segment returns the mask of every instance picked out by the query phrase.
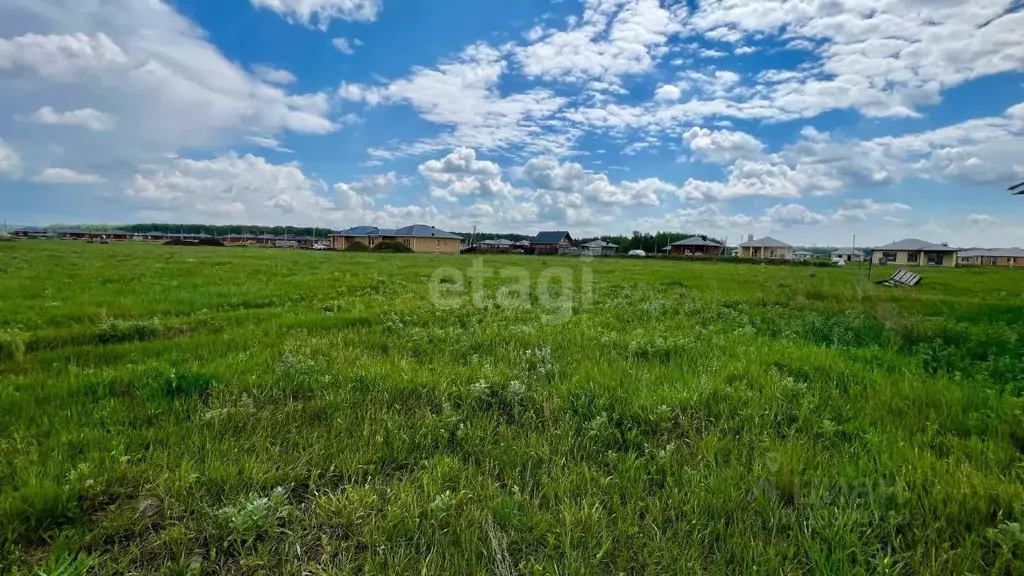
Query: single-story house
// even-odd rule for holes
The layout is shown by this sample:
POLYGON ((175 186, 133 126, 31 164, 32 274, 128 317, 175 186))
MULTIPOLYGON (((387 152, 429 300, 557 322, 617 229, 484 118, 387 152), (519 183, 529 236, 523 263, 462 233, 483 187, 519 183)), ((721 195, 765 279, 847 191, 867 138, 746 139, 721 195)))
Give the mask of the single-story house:
POLYGON ((511 250, 515 244, 513 241, 503 238, 495 239, 482 241, 477 244, 478 250, 482 251, 497 252, 502 252, 511 250))
POLYGON ((132 239, 135 235, 134 233, 126 230, 114 229, 116 230, 110 230, 102 233, 102 235, 108 239, 117 240, 125 240, 132 239))
POLYGON ((850 248, 841 248, 831 253, 832 259, 840 258, 848 262, 861 262, 865 260, 865 256, 863 252, 850 248))
POLYGON ((599 239, 580 245, 580 251, 581 255, 588 256, 608 256, 613 255, 616 253, 618 246, 614 244, 599 239))
POLYGON ((230 233, 219 238, 221 241, 227 244, 244 244, 256 242, 257 236, 249 233, 230 233))
POLYGON ((964 265, 987 266, 1000 266, 1009 267, 1024 266, 1024 249, 1016 248, 1009 248, 1005 249, 976 249, 963 251, 958 254, 958 263, 964 265))
POLYGON ((813 259, 815 257, 814 253, 807 251, 793 251, 793 259, 797 261, 805 261, 813 259))
POLYGON ((697 256, 711 256, 716 257, 720 255, 724 246, 712 241, 704 239, 698 236, 694 236, 680 241, 675 242, 669 245, 669 254, 674 255, 697 256))
POLYGON ((528 249, 532 246, 529 240, 521 240, 514 243, 514 248, 523 250, 528 249))
POLYGON ((93 233, 80 228, 67 228, 69 229, 64 229, 57 232, 58 237, 74 239, 83 239, 90 238, 97 235, 93 233))
POLYGON ((573 240, 568 231, 540 231, 531 242, 531 246, 535 254, 557 254, 562 253, 573 247, 573 240))
POLYGON ((47 237, 49 234, 47 230, 39 227, 30 226, 28 227, 20 228, 13 231, 12 236, 23 237, 40 238, 47 237))
POLYGON ((956 257, 958 250, 945 243, 934 243, 918 239, 910 238, 875 248, 872 253, 872 260, 874 264, 893 264, 901 266, 916 266, 921 265, 955 267, 957 263, 956 257))
POLYGON ((273 245, 276 240, 276 236, 272 234, 262 234, 257 236, 255 240, 256 244, 263 245, 273 245))
POLYGON ((788 260, 793 259, 794 247, 786 243, 771 237, 766 237, 755 240, 752 235, 748 235, 748 240, 740 245, 740 257, 748 259, 781 259, 788 260))
POLYGON ((462 238, 454 234, 440 230, 428 225, 417 224, 395 229, 386 229, 370 226, 358 226, 330 234, 332 249, 343 250, 357 243, 361 243, 371 248, 381 242, 400 242, 412 248, 414 252, 423 253, 443 253, 458 254, 460 250, 460 242, 462 238))

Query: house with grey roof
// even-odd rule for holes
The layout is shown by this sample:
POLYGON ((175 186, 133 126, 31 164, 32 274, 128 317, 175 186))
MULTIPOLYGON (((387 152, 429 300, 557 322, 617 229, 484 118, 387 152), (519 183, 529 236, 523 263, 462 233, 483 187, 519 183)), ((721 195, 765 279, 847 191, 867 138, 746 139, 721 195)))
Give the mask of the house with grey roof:
POLYGON ((584 256, 610 256, 615 254, 619 246, 611 243, 599 239, 580 245, 580 254, 584 256))
POLYGON ((861 262, 865 260, 865 254, 862 252, 853 248, 841 248, 830 253, 833 259, 839 258, 847 262, 861 262))
POLYGON ((531 247, 535 254, 557 254, 565 252, 573 248, 574 242, 569 232, 565 231, 540 231, 531 242, 531 247))
POLYGON ((513 241, 503 238, 499 238, 497 239, 492 239, 479 242, 476 245, 478 250, 490 252, 506 252, 512 249, 516 245, 513 241))
POLYGON ((816 255, 814 253, 807 251, 800 250, 793 252, 793 260, 802 262, 813 259, 816 255))
POLYGON ((752 235, 748 235, 748 240, 740 244, 740 258, 755 259, 763 260, 766 259, 773 259, 792 260, 794 251, 793 246, 774 238, 768 236, 755 240, 752 235))
POLYGON ((891 264, 901 266, 935 266, 956 267, 958 249, 950 246, 946 243, 935 243, 913 238, 908 238, 872 249, 872 263, 882 265, 891 264))
POLYGON ((669 244, 668 251, 670 255, 695 256, 707 256, 716 257, 721 255, 723 249, 722 245, 710 240, 698 236, 694 236, 669 244))
POLYGON ((1024 249, 1018 248, 998 248, 996 249, 972 249, 959 252, 957 259, 958 265, 975 266, 994 266, 1011 267, 1024 266, 1024 249))
POLYGON ((359 242, 370 248, 382 242, 395 242, 404 244, 410 247, 414 252, 425 253, 442 253, 459 254, 461 237, 452 233, 440 230, 432 226, 420 224, 415 224, 395 229, 380 228, 373 226, 357 226, 330 234, 332 248, 339 250, 344 250, 359 242))

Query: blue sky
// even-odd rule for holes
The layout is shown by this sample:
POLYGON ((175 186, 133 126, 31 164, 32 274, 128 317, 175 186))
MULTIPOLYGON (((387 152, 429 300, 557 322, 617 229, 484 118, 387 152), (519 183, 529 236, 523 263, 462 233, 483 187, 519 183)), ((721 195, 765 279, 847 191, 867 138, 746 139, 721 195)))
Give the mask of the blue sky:
POLYGON ((1024 199, 1009 197, 1005 187, 1024 178, 1024 17, 1016 0, 694 0, 475 1, 333 0, 96 0, 4 0, 0 10, 0 217, 22 224, 150 221, 331 226, 430 224, 445 228, 527 233, 561 227, 582 235, 650 230, 692 231, 733 238, 769 234, 797 244, 876 244, 910 236, 962 245, 1024 246, 1024 199))

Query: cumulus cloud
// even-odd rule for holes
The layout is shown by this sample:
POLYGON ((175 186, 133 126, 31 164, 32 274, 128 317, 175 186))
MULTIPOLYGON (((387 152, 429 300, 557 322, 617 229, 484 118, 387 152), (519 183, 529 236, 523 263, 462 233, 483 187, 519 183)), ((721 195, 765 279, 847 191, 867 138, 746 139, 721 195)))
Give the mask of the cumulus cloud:
POLYGON ((477 159, 476 151, 470 148, 459 148, 443 158, 426 161, 418 166, 419 173, 428 181, 430 188, 429 192, 432 197, 454 202, 463 197, 478 195, 486 197, 501 197, 509 200, 517 193, 512 186, 502 180, 502 169, 497 163, 477 159))
POLYGON ((727 200, 748 196, 786 197, 797 198, 807 195, 820 195, 834 192, 843 188, 843 183, 829 174, 827 170, 815 165, 798 165, 794 167, 786 164, 767 160, 746 160, 740 159, 726 170, 727 177, 726 181, 707 181, 690 179, 683 185, 682 190, 687 196, 720 200, 727 200))
POLYGON ((10 178, 17 178, 21 173, 22 163, 20 155, 8 144, 2 139, 0 139, 0 176, 4 176, 10 178))
POLYGON ((204 160, 176 159, 164 165, 148 167, 134 176, 124 195, 141 209, 163 210, 183 220, 217 223, 247 222, 271 225, 291 222, 321 225, 332 221, 338 209, 336 203, 316 193, 324 186, 306 176, 297 164, 273 164, 262 158, 249 154, 242 156, 229 154, 204 160))
POLYGON ((78 172, 70 169, 54 167, 45 169, 39 174, 31 179, 34 182, 48 184, 96 184, 105 182, 105 179, 98 175, 78 172))
POLYGON ((93 35, 82 34, 53 35, 27 34, 10 39, 0 39, 0 69, 26 70, 43 76, 61 80, 68 80, 77 75, 97 72, 104 69, 122 67, 130 61, 122 48, 103 32, 93 35))
POLYGON ((743 132, 724 130, 710 130, 705 128, 693 127, 683 135, 683 140, 693 153, 693 157, 699 160, 723 164, 729 163, 739 159, 750 159, 759 157, 765 145, 754 137, 743 132))
POLYGON ((308 26, 316 25, 325 30, 333 19, 353 21, 372 22, 376 19, 382 7, 382 0, 250 0, 253 6, 271 10, 292 21, 308 26))
POLYGON ((263 64, 257 64, 252 67, 253 72, 261 79, 269 83, 283 85, 294 83, 297 79, 292 73, 287 70, 277 68, 263 64))
POLYGON ((0 3, 0 20, 7 29, 31 29, 37 32, 0 40, 0 129, 19 150, 45 151, 53 144, 53 131, 10 128, 9 121, 25 121, 28 111, 36 110, 31 120, 50 124, 79 125, 90 130, 60 134, 61 157, 47 158, 46 164, 73 160, 80 165, 122 166, 149 162, 184 149, 222 146, 256 132, 271 137, 284 130, 304 134, 327 134, 341 128, 329 118, 332 103, 326 93, 294 94, 265 81, 225 57, 196 26, 163 2, 136 2, 132 0, 111 0, 96 4, 55 0, 19 1, 0 3), (115 130, 113 124, 112 110, 118 116, 115 130))
POLYGON ((113 130, 117 124, 117 117, 91 108, 86 108, 64 112, 60 112, 49 106, 44 106, 39 109, 28 118, 32 122, 49 125, 79 126, 94 131, 106 131, 113 130))
POLYGON ((532 151, 565 150, 572 137, 564 134, 554 134, 538 121, 555 113, 567 101, 549 90, 536 88, 504 97, 499 95, 497 87, 508 66, 499 50, 484 44, 477 44, 467 48, 454 59, 441 63, 435 68, 414 68, 410 76, 382 86, 343 83, 339 89, 339 96, 350 101, 363 101, 370 105, 381 103, 407 103, 417 110, 424 119, 440 125, 453 127, 451 131, 439 137, 422 141, 395 152, 380 151, 381 155, 421 154, 461 146, 482 150, 502 149, 516 144, 532 151))
POLYGON ((682 92, 676 85, 662 85, 655 91, 654 98, 655 102, 672 102, 677 101, 680 99, 682 92))
POLYGON ((796 204, 778 204, 766 210, 765 216, 770 222, 784 226, 821 224, 829 219, 825 216, 814 212, 802 205, 796 204))
POLYGON ((681 22, 686 12, 685 3, 666 7, 656 0, 605 0, 600 2, 587 2, 580 25, 556 32, 534 43, 516 50, 516 58, 526 75, 550 80, 579 82, 591 79, 599 79, 615 83, 624 75, 642 73, 651 70, 669 39, 682 30, 681 22))

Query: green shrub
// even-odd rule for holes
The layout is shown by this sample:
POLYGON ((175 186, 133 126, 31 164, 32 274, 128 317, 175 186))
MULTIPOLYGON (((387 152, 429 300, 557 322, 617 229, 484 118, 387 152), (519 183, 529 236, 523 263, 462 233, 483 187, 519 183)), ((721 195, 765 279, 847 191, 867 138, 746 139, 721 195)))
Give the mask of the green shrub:
POLYGON ((369 247, 365 244, 360 242, 356 242, 343 250, 346 252, 365 252, 369 251, 369 247))
POLYGON ((412 248, 400 242, 388 241, 377 243, 370 251, 376 252, 399 253, 410 253, 414 252, 412 248))

